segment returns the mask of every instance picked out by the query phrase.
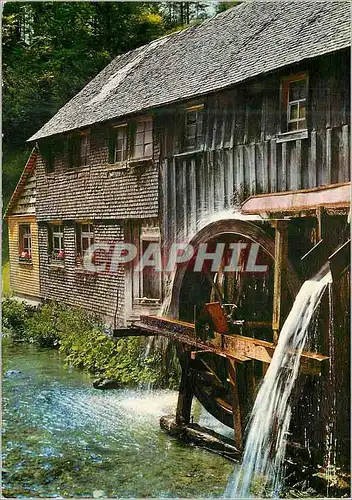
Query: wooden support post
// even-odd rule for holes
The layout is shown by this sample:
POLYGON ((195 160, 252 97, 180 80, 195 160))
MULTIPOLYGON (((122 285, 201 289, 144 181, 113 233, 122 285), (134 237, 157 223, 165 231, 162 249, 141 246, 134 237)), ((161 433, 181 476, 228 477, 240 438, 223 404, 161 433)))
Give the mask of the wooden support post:
POLYGON ((240 407, 237 379, 236 368, 236 363, 232 360, 228 358, 229 372, 229 379, 232 386, 233 395, 232 404, 233 413, 234 431, 234 439, 236 447, 241 450, 243 446, 242 435, 242 423, 240 407))
POLYGON ((273 337, 273 343, 277 344, 282 318, 281 312, 282 298, 282 294, 283 276, 287 263, 288 250, 287 231, 287 221, 275 221, 275 258, 274 281, 273 319, 272 321, 273 337))
POLYGON ((182 357, 181 363, 181 367, 182 371, 181 376, 176 414, 176 425, 186 425, 190 423, 191 411, 193 396, 193 383, 192 376, 190 370, 191 357, 190 352, 186 351, 182 357))

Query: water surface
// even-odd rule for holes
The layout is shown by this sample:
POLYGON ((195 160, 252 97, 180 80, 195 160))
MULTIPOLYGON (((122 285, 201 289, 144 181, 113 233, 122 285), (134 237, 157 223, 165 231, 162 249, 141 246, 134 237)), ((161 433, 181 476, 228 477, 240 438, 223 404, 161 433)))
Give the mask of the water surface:
MULTIPOLYGON (((176 391, 118 390, 103 392, 92 389, 90 378, 81 372, 65 368, 57 352, 52 350, 41 350, 26 344, 12 344, 7 339, 3 343, 3 373, 13 370, 21 371, 4 376, 3 383, 3 489, 4 496, 49 496, 172 497, 220 497, 223 493, 229 476, 233 469, 233 464, 225 459, 201 449, 187 445, 183 445, 160 430, 159 419, 161 415, 174 413, 177 397, 176 391)), ((210 417, 195 406, 194 414, 201 414, 201 423, 210 424, 210 417)), ((215 430, 222 431, 220 423, 215 430)))

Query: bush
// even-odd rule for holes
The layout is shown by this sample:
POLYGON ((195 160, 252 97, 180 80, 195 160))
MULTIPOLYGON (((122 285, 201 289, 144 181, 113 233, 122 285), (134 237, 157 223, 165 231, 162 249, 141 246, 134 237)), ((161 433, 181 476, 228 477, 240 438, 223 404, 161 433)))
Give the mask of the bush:
POLYGON ((149 353, 146 355, 147 340, 143 337, 129 337, 115 341, 104 334, 104 326, 94 317, 90 315, 84 310, 72 308, 60 303, 53 301, 46 302, 36 309, 27 306, 12 299, 4 299, 3 304, 3 322, 12 332, 14 338, 28 341, 42 347, 59 348, 67 364, 103 378, 116 380, 120 385, 136 385, 140 383, 146 383, 158 387, 176 387, 179 379, 179 367, 175 351, 170 344, 165 346, 153 342, 153 349, 148 349, 149 353))
POLYGON ((25 340, 26 332, 26 324, 29 319, 34 314, 35 308, 28 305, 24 303, 9 297, 5 297, 2 302, 2 322, 3 330, 11 332, 12 335, 15 340, 25 340))

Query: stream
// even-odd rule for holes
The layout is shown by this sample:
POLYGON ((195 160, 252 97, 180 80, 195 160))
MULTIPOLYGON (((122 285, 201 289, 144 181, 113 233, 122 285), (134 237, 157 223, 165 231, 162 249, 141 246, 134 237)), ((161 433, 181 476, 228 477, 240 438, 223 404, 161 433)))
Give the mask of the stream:
MULTIPOLYGON (((221 457, 199 448, 181 443, 165 434, 159 427, 159 416, 176 412, 177 392, 168 390, 121 389, 103 392, 92 388, 92 378, 81 372, 65 367, 57 351, 37 348, 27 344, 15 344, 4 338, 2 346, 3 366, 3 435, 2 439, 3 455, 3 496, 8 497, 73 497, 77 496, 102 497, 153 497, 157 498, 174 497, 222 497, 234 464, 221 457)), ((210 416, 196 401, 193 407, 194 420, 225 435, 230 431, 210 416)))

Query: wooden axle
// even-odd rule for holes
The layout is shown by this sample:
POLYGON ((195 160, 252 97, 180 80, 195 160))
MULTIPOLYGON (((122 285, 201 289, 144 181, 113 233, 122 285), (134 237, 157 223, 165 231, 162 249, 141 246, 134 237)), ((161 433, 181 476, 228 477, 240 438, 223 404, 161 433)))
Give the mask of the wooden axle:
MULTIPOLYGON (((244 361, 244 358, 252 359, 266 363, 270 363, 276 347, 275 344, 267 341, 239 335, 223 335, 215 332, 214 337, 211 341, 201 340, 195 336, 195 324, 164 317, 150 316, 141 316, 140 320, 136 326, 143 331, 149 331, 169 337, 171 339, 176 340, 188 345, 195 346, 197 350, 201 349, 239 361, 244 361)), ((321 370, 321 365, 328 357, 318 353, 304 351, 301 355, 301 370, 306 373, 320 374, 321 370)))

